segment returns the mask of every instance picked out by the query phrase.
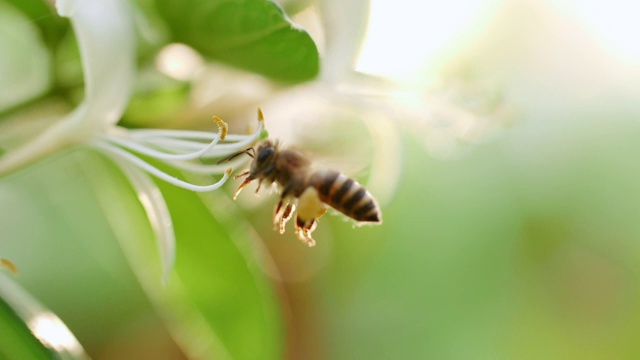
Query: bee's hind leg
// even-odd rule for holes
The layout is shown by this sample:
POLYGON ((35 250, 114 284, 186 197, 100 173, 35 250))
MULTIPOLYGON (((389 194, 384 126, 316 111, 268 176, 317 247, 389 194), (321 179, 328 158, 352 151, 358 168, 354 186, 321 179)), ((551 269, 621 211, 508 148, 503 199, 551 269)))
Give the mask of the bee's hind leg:
POLYGON ((299 217, 297 217, 296 222, 296 234, 300 240, 307 244, 309 247, 313 247, 316 243, 311 234, 317 226, 317 219, 313 219, 306 221, 303 220, 299 217))
POLYGON ((315 187, 309 187, 300 195, 298 202, 298 214, 296 222, 296 234, 300 240, 311 246, 315 246, 315 241, 312 236, 312 233, 317 226, 317 219, 325 213, 327 209, 326 205, 321 200, 315 187))

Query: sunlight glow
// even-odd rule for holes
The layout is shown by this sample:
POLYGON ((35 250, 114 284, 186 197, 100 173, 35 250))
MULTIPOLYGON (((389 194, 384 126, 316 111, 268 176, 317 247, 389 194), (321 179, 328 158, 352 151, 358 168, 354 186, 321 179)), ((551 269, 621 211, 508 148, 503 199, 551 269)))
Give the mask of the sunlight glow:
POLYGON ((58 351, 67 351, 73 354, 78 355, 83 354, 83 349, 64 323, 56 316, 50 312, 42 312, 32 318, 28 321, 28 326, 34 335, 44 344, 58 351))
POLYGON ((621 0, 604 1, 584 0, 549 0, 548 3, 566 15, 580 22, 583 27, 610 53, 618 59, 631 65, 640 65, 640 43, 637 38, 640 33, 640 23, 637 19, 640 12, 640 4, 636 2, 621 0))
POLYGON ((166 46, 159 52, 156 58, 156 66, 159 71, 168 76, 178 80, 191 80, 204 65, 204 61, 198 53, 190 47, 179 43, 174 43, 166 46))
POLYGON ((433 72, 445 59, 449 54, 469 40, 474 34, 473 29, 479 25, 478 20, 486 17, 487 5, 494 2, 489 0, 425 1, 418 2, 407 0, 390 1, 386 0, 372 0, 369 28, 356 70, 366 73, 391 77, 398 80, 415 80, 416 74, 433 72))

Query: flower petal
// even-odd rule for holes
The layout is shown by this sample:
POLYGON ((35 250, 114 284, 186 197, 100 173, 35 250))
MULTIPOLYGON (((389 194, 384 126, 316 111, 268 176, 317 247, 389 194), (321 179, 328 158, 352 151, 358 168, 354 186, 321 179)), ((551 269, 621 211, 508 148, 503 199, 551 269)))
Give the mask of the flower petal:
POLYGON ((326 50, 323 59, 322 73, 321 75, 322 79, 331 83, 338 81, 346 74, 354 68, 360 49, 366 33, 369 15, 370 0, 353 0, 349 1, 335 0, 324 0, 319 2, 321 16, 324 27, 326 39, 326 50))
POLYGON ((12 151, 5 154, 0 158, 0 176, 44 157, 71 144, 85 142, 107 126, 115 124, 122 115, 132 89, 135 72, 135 36, 131 11, 127 4, 122 0, 83 1, 79 0, 59 0, 56 4, 59 13, 70 18, 76 33, 82 58, 85 83, 85 99, 71 114, 53 124, 33 139, 12 151))
POLYGON ((112 125, 118 122, 125 108, 132 90, 135 71, 135 34, 133 22, 132 12, 127 2, 120 0, 104 0, 94 1, 72 0, 57 0, 56 5, 59 15, 70 18, 77 37, 81 54, 85 81, 85 99, 75 114, 81 112, 82 116, 76 115, 75 121, 89 122, 100 128, 105 125, 112 125))
POLYGON ((131 183, 137 194, 139 200, 146 212, 157 242, 162 263, 163 273, 163 281, 166 283, 174 265, 176 248, 175 241, 175 236, 169 211, 166 203, 160 191, 149 176, 143 171, 137 167, 122 159, 114 156, 112 160, 118 164, 131 183))

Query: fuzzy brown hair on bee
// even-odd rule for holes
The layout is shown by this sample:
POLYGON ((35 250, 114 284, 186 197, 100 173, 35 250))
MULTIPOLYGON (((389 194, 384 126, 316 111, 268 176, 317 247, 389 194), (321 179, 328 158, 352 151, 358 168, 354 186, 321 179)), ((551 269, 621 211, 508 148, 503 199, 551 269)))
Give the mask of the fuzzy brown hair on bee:
POLYGON ((297 208, 296 225, 296 234, 300 240, 311 246, 316 245, 311 233, 315 230, 319 218, 327 211, 327 206, 331 207, 359 223, 381 223, 381 214, 379 206, 374 198, 364 187, 354 180, 343 174, 332 170, 315 170, 311 168, 312 163, 301 153, 292 149, 281 149, 278 143, 270 140, 265 140, 254 148, 250 148, 233 155, 229 159, 245 154, 253 158, 249 170, 237 175, 236 178, 246 177, 236 192, 234 198, 235 200, 243 188, 254 180, 258 180, 257 194, 262 183, 271 184, 276 183, 280 190, 280 199, 275 208, 274 219, 274 226, 279 229, 281 234, 285 232, 285 224, 293 215, 297 208))

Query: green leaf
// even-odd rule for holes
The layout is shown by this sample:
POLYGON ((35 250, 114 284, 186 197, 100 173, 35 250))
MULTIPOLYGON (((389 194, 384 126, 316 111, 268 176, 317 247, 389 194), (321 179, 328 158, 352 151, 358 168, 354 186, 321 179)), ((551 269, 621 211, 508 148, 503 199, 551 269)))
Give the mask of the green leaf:
POLYGON ((69 26, 69 22, 66 18, 59 17, 52 5, 43 0, 7 0, 7 2, 14 6, 24 14, 39 28, 42 39, 48 47, 53 48, 67 31, 69 26))
POLYGON ((172 119, 176 117, 178 113, 188 105, 190 90, 191 90, 190 83, 179 81, 154 73, 149 76, 141 78, 137 83, 132 97, 126 109, 121 125, 132 127, 141 127, 150 126, 161 127, 172 119))
MULTIPOLYGON (((247 225, 240 216, 231 216, 233 205, 221 192, 207 193, 207 203, 231 217, 233 221, 225 222, 216 220, 198 195, 162 182, 158 182, 171 214, 171 222, 164 226, 173 226, 176 234, 176 253, 175 270, 165 287, 162 283, 162 270, 156 242, 146 236, 133 235, 138 231, 135 225, 128 231, 121 226, 120 243, 143 287, 167 322, 176 339, 189 355, 198 358, 231 359, 282 359, 284 352, 285 333, 280 305, 271 281, 264 271, 265 256, 259 254, 259 243, 247 235, 247 225)), ((128 213, 122 211, 121 192, 127 193, 131 190, 129 185, 121 183, 122 179, 119 175, 101 173, 92 180, 100 191, 96 193, 106 214, 114 224, 131 224, 128 213)))
POLYGON ((4 50, 0 59, 0 86, 2 90, 0 94, 0 111, 16 106, 46 91, 49 85, 49 66, 50 58, 40 38, 34 23, 25 17, 17 10, 8 4, 0 2, 0 48, 4 50))
MULTIPOLYGON (((20 282, 59 314, 80 335, 83 342, 97 344, 108 339, 131 319, 135 319, 148 308, 138 288, 132 288, 130 272, 117 248, 119 243, 140 282, 176 339, 190 355, 196 355, 200 358, 231 359, 283 359, 285 334, 280 304, 270 279, 262 270, 255 256, 257 245, 246 234, 246 225, 238 216, 229 224, 216 221, 196 194, 165 184, 161 186, 171 213, 173 225, 176 231, 177 249, 176 269, 165 288, 162 283, 162 267, 158 249, 138 197, 125 177, 105 158, 85 149, 76 149, 48 159, 0 180, 0 254, 14 261, 20 268, 20 282)), ((214 204, 227 214, 229 203, 214 204)))
MULTIPOLYGON (((175 309, 185 305, 189 307, 178 320, 184 337, 203 327, 209 330, 203 333, 216 333, 218 340, 208 339, 211 348, 216 350, 215 358, 246 359, 280 359, 284 357, 284 340, 285 334, 280 305, 271 281, 259 265, 265 259, 255 255, 260 244, 247 234, 247 224, 238 216, 233 216, 233 204, 221 193, 206 194, 209 203, 233 220, 224 223, 213 218, 197 194, 162 183, 161 188, 170 209, 177 239, 176 275, 168 281, 169 303, 175 309)), ((189 339, 188 347, 202 347, 203 341, 195 342, 189 339)))
MULTIPOLYGON (((86 149, 77 148, 71 151, 65 151, 0 179, 0 254, 15 263, 20 270, 17 281, 40 301, 62 318, 83 344, 89 344, 98 347, 104 346, 124 325, 149 314, 151 307, 123 257, 118 241, 146 240, 155 245, 145 214, 135 194, 127 186, 127 182, 110 162, 86 149), (108 209, 104 203, 114 204, 108 209)), ((152 255, 158 256, 155 247, 152 255)))
POLYGON ((183 1, 155 0, 161 15, 168 24, 175 41, 182 42, 194 48, 210 59, 218 60, 284 82, 298 82, 313 79, 319 73, 319 55, 315 44, 308 33, 292 24, 278 5, 268 0, 187 0, 183 1))

